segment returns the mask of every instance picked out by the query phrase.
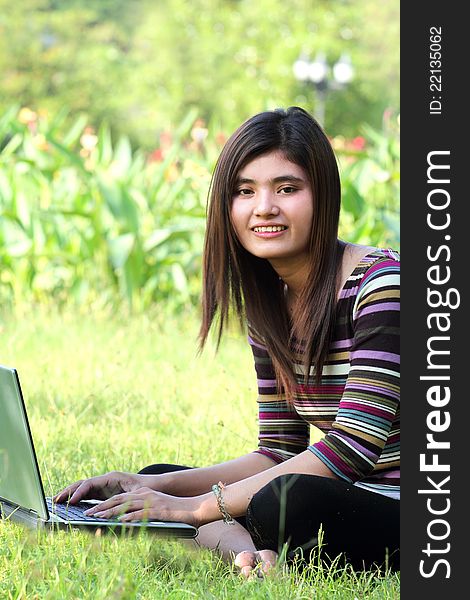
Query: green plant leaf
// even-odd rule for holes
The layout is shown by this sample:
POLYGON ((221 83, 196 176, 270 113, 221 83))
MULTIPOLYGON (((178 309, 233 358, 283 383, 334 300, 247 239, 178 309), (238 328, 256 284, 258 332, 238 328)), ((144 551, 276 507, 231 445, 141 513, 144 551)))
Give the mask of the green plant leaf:
POLYGON ((86 115, 80 115, 76 120, 67 133, 63 136, 62 140, 63 146, 69 147, 76 143, 80 137, 86 125, 87 125, 88 119, 86 115))
POLYGON ((115 269, 119 269, 123 267, 128 259, 131 253, 135 243, 135 235, 132 233, 126 233, 112 239, 108 239, 109 256, 111 264, 115 269))
POLYGON ((23 137, 20 133, 16 133, 6 144, 1 151, 1 155, 5 156, 9 156, 15 153, 18 148, 22 145, 23 141, 23 137))
POLYGON ((154 231, 148 236, 143 245, 144 251, 150 251, 169 239, 172 234, 172 230, 167 228, 168 229, 159 229, 154 231))
POLYGON ((70 150, 60 142, 59 142, 49 133, 45 133, 46 140, 60 152, 66 160, 67 160, 77 168, 83 173, 89 175, 84 166, 82 157, 76 154, 71 150, 70 150))
POLYGON ((98 141, 97 145, 98 157, 98 163, 102 166, 108 166, 113 158, 113 151, 111 135, 110 129, 106 123, 103 123, 100 128, 98 134, 98 141))
POLYGON ((358 191, 354 184, 351 180, 345 180, 342 184, 342 208, 356 216, 361 214, 364 208, 365 202, 364 198, 358 191))
POLYGON ((123 172, 127 172, 130 168, 132 163, 132 151, 129 139, 123 135, 119 139, 116 145, 113 158, 115 162, 117 162, 120 168, 123 172))
POLYGON ((188 291, 188 281, 185 273, 180 263, 174 263, 171 268, 172 277, 174 285, 177 291, 186 295, 188 291))

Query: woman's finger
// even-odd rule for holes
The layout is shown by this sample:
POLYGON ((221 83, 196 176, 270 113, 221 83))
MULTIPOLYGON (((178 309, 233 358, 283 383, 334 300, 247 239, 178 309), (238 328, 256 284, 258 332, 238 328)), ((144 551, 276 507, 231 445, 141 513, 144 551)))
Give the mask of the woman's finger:
POLYGON ((150 494, 155 494, 155 490, 145 486, 142 486, 134 490, 136 492, 134 493, 143 494, 147 494, 152 493, 150 494))
POLYGON ((148 519, 149 515, 148 514, 148 509, 143 509, 131 512, 127 512, 125 515, 121 515, 118 519, 122 522, 141 521, 149 520, 148 519))
POLYGON ((68 486, 62 490, 53 497, 53 502, 59 503, 68 500, 79 486, 83 483, 84 480, 80 480, 68 486))
POLYGON ((119 494, 117 494, 84 512, 88 516, 95 514, 100 513, 121 505, 134 506, 134 502, 139 502, 141 507, 151 507, 151 500, 149 492, 154 493, 147 488, 143 488, 134 492, 126 492, 119 494))
POLYGON ((101 511, 96 512, 89 516, 95 516, 95 517, 107 519, 120 516, 124 514, 131 508, 135 508, 131 502, 125 502, 108 509, 101 511))
POLYGON ((85 514, 88 516, 96 515, 98 513, 102 513, 110 510, 118 506, 129 504, 135 497, 133 493, 121 493, 123 494, 118 494, 92 507, 85 511, 85 514))
POLYGON ((120 500, 113 503, 111 506, 107 500, 107 507, 101 506, 106 503, 103 503, 97 506, 93 512, 86 511, 87 516, 96 516, 100 518, 109 518, 117 516, 124 516, 125 513, 134 512, 138 509, 141 514, 142 518, 148 518, 150 505, 148 501, 140 497, 134 497, 129 494, 122 494, 120 500))
POLYGON ((80 485, 76 487, 69 499, 69 503, 74 504, 84 499, 90 499, 94 496, 97 496, 99 498, 102 486, 96 484, 96 482, 93 478, 91 479, 83 480, 80 485))

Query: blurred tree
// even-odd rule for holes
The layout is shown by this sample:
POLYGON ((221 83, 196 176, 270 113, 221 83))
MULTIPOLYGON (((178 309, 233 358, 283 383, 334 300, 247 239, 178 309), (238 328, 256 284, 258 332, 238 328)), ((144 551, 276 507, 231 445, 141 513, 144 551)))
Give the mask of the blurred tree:
POLYGON ((168 0, 87 0, 23 0, 19 3, 0 0, 0 109, 14 103, 55 112, 66 105, 73 114, 84 110, 95 125, 105 119, 118 131, 129 135, 135 143, 148 147, 154 146, 159 132, 178 123, 192 105, 197 107, 201 116, 215 127, 229 131, 252 113, 272 107, 298 104, 313 110, 315 103, 314 91, 301 86, 294 78, 291 67, 302 50, 314 54, 321 49, 332 63, 345 51, 351 55, 355 68, 355 78, 346 91, 331 93, 327 107, 326 128, 330 134, 356 135, 360 123, 365 121, 376 127, 380 125, 384 109, 390 106, 398 110, 399 94, 399 55, 398 50, 399 0, 374 1, 328 0, 292 0, 287 3, 282 0, 168 0))
POLYGON ((126 99, 116 102, 115 95, 117 86, 124 76, 127 68, 125 57, 130 47, 130 29, 126 15, 126 1, 93 0, 85 5, 75 0, 24 0, 20 3, 11 3, 0 0, 0 68, 2 75, 1 98, 2 104, 13 101, 36 108, 50 109, 53 113, 67 105, 73 112, 87 111, 95 121, 106 117, 114 119, 120 114, 126 99), (111 7, 115 18, 111 18, 111 7))

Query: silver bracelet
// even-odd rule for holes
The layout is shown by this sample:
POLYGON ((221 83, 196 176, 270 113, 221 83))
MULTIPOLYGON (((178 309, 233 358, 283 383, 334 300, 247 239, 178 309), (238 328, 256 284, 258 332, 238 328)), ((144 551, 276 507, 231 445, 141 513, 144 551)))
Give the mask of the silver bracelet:
POLYGON ((225 485, 221 482, 212 486, 212 491, 215 495, 219 511, 222 514, 224 523, 229 524, 234 524, 235 521, 226 509, 222 494, 222 490, 225 489, 225 485))

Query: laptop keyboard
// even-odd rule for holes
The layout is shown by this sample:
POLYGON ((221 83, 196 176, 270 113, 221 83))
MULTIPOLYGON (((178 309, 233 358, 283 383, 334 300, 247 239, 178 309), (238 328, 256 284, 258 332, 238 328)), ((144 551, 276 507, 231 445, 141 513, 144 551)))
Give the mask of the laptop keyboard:
MULTIPOLYGON (((100 517, 92 516, 88 516, 84 514, 84 511, 92 507, 91 505, 80 501, 78 504, 74 505, 61 504, 53 503, 51 498, 46 498, 46 501, 49 512, 58 516, 66 520, 71 520, 75 521, 79 520, 84 521, 95 521, 100 520, 100 517)), ((102 520, 109 521, 113 521, 120 522, 115 518, 108 518, 102 520)))

